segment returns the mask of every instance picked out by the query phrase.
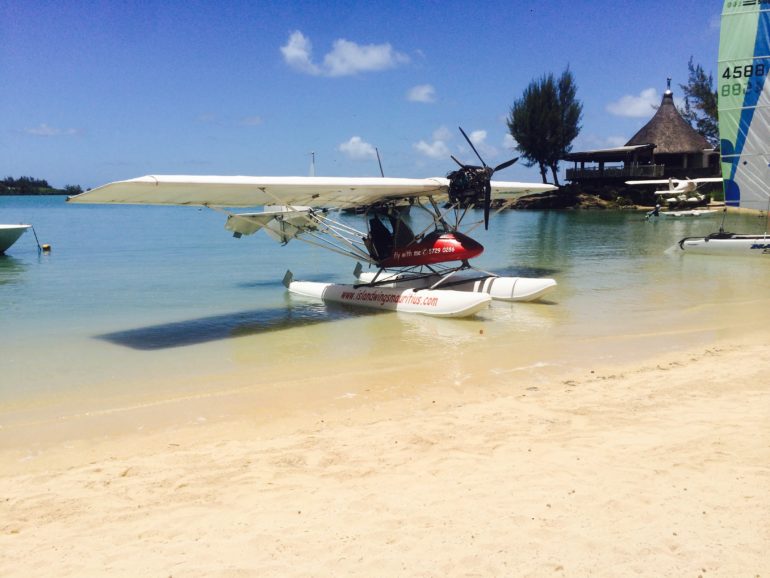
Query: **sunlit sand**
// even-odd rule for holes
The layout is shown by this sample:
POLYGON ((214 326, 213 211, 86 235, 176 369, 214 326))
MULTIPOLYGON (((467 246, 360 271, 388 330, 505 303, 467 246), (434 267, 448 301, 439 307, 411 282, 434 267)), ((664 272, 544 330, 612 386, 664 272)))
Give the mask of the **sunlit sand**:
MULTIPOLYGON (((610 339, 597 336, 538 363, 514 356, 502 335, 488 336, 480 326, 408 319, 400 330, 422 332, 447 348, 346 358, 309 336, 306 357, 298 356, 296 366, 259 377, 259 353, 248 340, 231 339, 228 352, 241 362, 240 370, 182 380, 177 394, 152 395, 150 386, 131 399, 47 420, 41 410, 34 421, 19 420, 3 432, 0 572, 3 576, 164 575, 389 576, 433 575, 762 576, 770 564, 770 469, 770 353, 761 319, 753 322, 754 340, 720 323, 647 335, 618 336, 614 355, 586 357, 585 352, 612 351, 610 339), (324 354, 333 360, 325 366, 303 364, 324 354), (661 339, 677 345, 662 353, 661 339)), ((368 347, 354 325, 348 328, 361 353, 368 347)))

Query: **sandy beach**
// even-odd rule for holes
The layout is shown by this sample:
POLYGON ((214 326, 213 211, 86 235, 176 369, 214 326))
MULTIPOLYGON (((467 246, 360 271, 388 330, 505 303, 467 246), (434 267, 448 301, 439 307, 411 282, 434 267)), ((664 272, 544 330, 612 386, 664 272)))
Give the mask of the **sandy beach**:
POLYGON ((120 435, 83 437, 32 457, 4 450, 0 483, 0 576, 525 576, 769 576, 770 563, 770 348, 759 339, 681 351, 635 366, 592 369, 536 382, 450 385, 405 389, 387 397, 349 400, 261 419, 226 420, 120 435))

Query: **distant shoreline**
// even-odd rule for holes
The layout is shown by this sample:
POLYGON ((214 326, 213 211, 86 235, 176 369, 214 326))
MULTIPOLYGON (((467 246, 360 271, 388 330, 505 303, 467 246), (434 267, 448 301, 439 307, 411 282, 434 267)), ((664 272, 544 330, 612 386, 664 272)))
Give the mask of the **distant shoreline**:
POLYGON ((61 190, 56 192, 36 193, 0 193, 0 197, 28 197, 51 196, 67 196, 70 194, 61 190))
POLYGON ((53 187, 46 179, 41 179, 28 176, 23 176, 16 178, 10 176, 0 180, 0 196, 29 196, 52 195, 75 195, 83 192, 81 185, 66 185, 62 188, 53 187))

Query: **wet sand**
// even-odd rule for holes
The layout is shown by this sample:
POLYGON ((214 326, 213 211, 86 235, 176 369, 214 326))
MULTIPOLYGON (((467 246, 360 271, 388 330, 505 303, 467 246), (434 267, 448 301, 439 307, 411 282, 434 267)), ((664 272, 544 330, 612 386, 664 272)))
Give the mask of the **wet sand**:
MULTIPOLYGON (((75 435, 33 454, 23 439, 0 452, 0 575, 5 576, 613 576, 769 576, 770 570, 770 352, 765 332, 751 339, 715 341, 630 365, 586 366, 555 372, 511 372, 490 380, 487 363, 505 348, 456 360, 440 379, 427 380, 432 368, 373 366, 350 367, 330 385, 329 378, 311 375, 289 396, 264 394, 260 411, 229 412, 225 419, 195 419, 195 414, 216 398, 203 396, 181 403, 146 406, 147 417, 186 408, 177 423, 151 428, 106 428, 121 415, 108 413, 75 435), (302 393, 332 387, 325 403, 302 403, 302 393)), ((238 377, 225 376, 237 393, 238 377)))

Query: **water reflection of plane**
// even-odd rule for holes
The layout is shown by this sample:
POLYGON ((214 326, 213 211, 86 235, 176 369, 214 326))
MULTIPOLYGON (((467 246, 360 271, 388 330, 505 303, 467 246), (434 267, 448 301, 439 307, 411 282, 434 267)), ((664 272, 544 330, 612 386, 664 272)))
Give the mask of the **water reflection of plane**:
MULTIPOLYGON (((484 333, 484 326, 473 320, 461 319, 438 319, 428 316, 403 316, 401 322, 408 330, 408 339, 435 345, 437 341, 447 345, 457 345, 477 341, 484 333)), ((557 319, 554 313, 558 308, 548 306, 554 303, 542 300, 538 305, 533 306, 496 301, 491 304, 489 311, 482 313, 479 318, 489 320, 493 319, 497 322, 509 323, 524 334, 538 330, 543 330, 553 326, 557 319)))
POLYGON ((27 268, 26 264, 22 261, 7 255, 0 255, 0 285, 14 283, 19 275, 23 273, 27 268))

